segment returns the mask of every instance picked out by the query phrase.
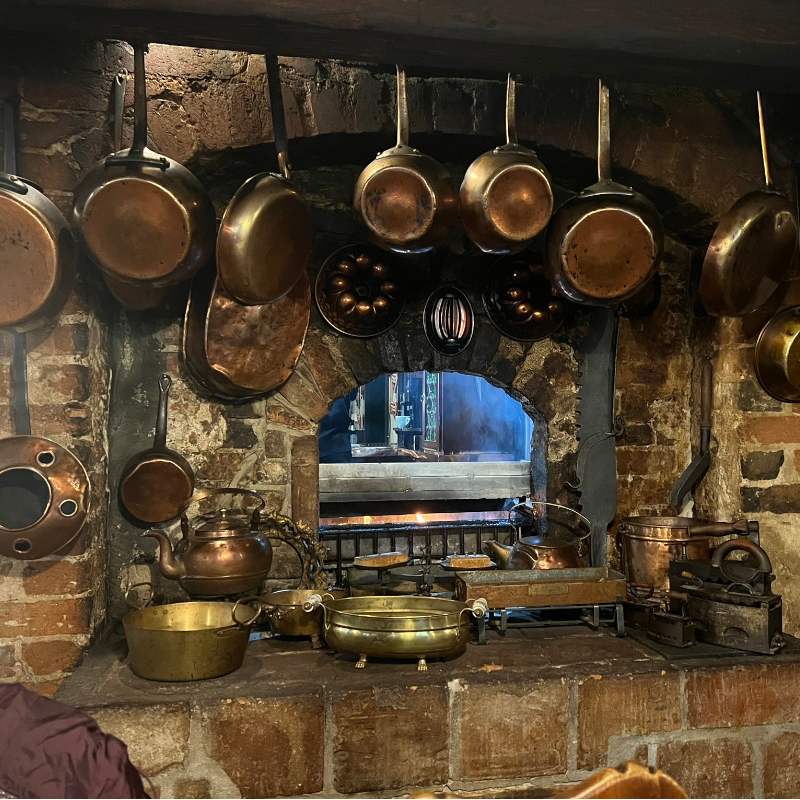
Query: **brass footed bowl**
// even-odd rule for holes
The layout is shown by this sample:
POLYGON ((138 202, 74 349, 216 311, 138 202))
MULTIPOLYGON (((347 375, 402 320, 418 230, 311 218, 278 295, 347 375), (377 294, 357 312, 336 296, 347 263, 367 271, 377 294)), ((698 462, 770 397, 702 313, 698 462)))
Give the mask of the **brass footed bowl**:
POLYGON ((369 656, 394 659, 419 658, 418 670, 427 670, 425 658, 457 656, 464 651, 469 638, 469 613, 481 617, 486 611, 485 601, 477 600, 471 606, 463 602, 444 598, 417 596, 353 597, 325 602, 319 597, 310 599, 305 606, 308 611, 321 606, 324 611, 324 634, 327 645, 338 651, 359 654, 358 668, 364 668, 369 656))

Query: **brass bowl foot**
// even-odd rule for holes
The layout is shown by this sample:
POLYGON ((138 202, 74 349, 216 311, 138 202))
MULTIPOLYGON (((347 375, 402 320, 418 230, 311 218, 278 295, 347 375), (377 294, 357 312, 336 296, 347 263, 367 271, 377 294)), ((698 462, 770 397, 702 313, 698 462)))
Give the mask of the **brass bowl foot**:
POLYGON ((428 671, 428 668, 427 663, 425 658, 419 658, 418 663, 418 671, 428 671))
POLYGON ((366 667, 367 663, 367 655, 360 654, 359 659, 354 667, 357 669, 362 669, 366 667))
POLYGON ((317 634, 311 634, 311 645, 312 649, 321 649, 324 645, 321 635, 317 634))

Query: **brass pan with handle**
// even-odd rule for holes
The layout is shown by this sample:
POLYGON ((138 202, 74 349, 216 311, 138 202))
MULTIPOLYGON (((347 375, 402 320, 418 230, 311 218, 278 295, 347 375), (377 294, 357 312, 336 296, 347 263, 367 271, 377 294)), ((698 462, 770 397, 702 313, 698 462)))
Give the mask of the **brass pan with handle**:
POLYGON ((288 158, 288 145, 277 57, 267 55, 266 59, 270 102, 275 142, 281 174, 263 173, 253 176, 238 189, 225 211, 217 239, 216 251, 219 274, 226 291, 238 302, 247 306, 274 302, 285 296, 297 282, 305 268, 311 251, 312 235, 311 215, 308 204, 291 180, 288 158))
POLYGON ((787 274, 798 241, 798 221, 790 201, 773 187, 769 162, 768 146, 760 91, 757 96, 761 144, 765 177, 765 189, 751 192, 739 199, 722 217, 711 240, 704 259, 699 288, 700 298, 704 308, 710 315, 737 317, 749 314, 767 301, 787 274))
POLYGON ((144 287, 161 288, 176 284, 190 277, 213 256, 216 228, 216 218, 210 199, 197 178, 184 166, 147 148, 147 120, 144 46, 138 43, 134 48, 134 136, 131 148, 107 157, 90 170, 75 190, 73 210, 73 224, 89 256, 100 269, 118 281, 144 287))
POLYGON ((613 306, 636 295, 654 275, 662 259, 664 239, 662 220, 651 201, 631 188, 612 181, 611 173, 609 91, 602 81, 599 85, 598 146, 598 181, 564 203, 555 213, 547 230, 546 245, 546 263, 550 280, 560 293, 575 302, 590 305, 613 306))
POLYGON ((757 380, 763 389, 770 395, 781 402, 794 403, 800 402, 800 306, 792 306, 782 310, 766 323, 758 337, 754 351, 754 367, 757 380))
POLYGON ((418 253, 430 250, 444 241, 457 219, 459 198, 451 175, 439 162, 408 145, 409 123, 405 68, 397 65, 397 145, 379 154, 361 173, 356 183, 353 203, 356 213, 368 231, 371 239, 380 246, 397 252, 418 253))
POLYGON ((554 201, 550 175, 533 150, 518 144, 516 126, 516 86, 513 76, 509 73, 507 81, 506 118, 506 144, 482 154, 468 168, 459 192, 461 220, 469 238, 484 252, 503 254, 516 253, 522 250, 546 227, 552 216, 554 201))

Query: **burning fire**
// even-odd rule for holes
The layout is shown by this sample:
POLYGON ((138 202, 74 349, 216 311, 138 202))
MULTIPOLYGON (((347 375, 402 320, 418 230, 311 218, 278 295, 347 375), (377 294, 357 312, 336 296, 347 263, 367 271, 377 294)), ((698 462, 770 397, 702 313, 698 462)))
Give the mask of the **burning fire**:
POLYGON ((416 522, 420 524, 425 524, 426 521, 424 516, 421 513, 417 512, 416 515, 416 522))

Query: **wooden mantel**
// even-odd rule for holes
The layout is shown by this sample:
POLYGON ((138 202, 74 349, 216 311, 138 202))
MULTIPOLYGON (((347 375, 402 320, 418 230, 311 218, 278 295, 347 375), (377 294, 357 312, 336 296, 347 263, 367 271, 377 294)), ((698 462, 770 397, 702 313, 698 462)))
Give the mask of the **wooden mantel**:
POLYGON ((510 70, 532 76, 557 74, 667 84, 800 92, 800 3, 790 0, 236 0, 0 0, 0 23, 6 35, 12 30, 96 38, 147 39, 163 43, 259 52, 270 51, 287 56, 329 58, 390 64, 401 61, 422 72, 473 75, 510 70))

